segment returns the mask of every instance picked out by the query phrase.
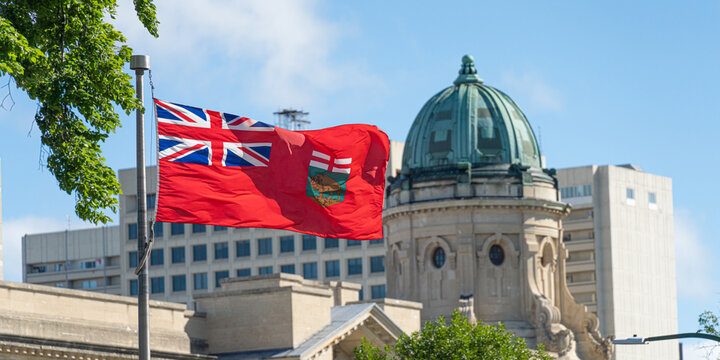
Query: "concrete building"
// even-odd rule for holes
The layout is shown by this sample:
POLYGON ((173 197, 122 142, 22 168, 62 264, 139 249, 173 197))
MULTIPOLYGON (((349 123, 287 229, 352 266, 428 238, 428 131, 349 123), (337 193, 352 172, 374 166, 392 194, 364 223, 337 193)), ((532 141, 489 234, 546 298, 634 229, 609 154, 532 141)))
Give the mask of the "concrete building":
MULTIPOLYGON (((363 337, 380 348, 394 343, 402 333, 420 329, 419 304, 389 299, 378 301, 357 301, 359 285, 339 282, 323 283, 303 279, 299 275, 276 274, 236 279, 225 279, 221 290, 196 296, 197 311, 188 311, 183 304, 155 301, 149 303, 151 358, 174 360, 252 360, 267 359, 308 360, 351 359, 353 350, 363 337)), ((0 359, 89 359, 124 360, 137 358, 138 338, 137 298, 0 281, 0 359)))
POLYGON ((121 295, 120 276, 121 275, 119 230, 118 226, 85 229, 41 234, 25 235, 22 240, 23 256, 22 260, 23 268, 23 282, 38 284, 62 288, 80 289, 117 295, 121 295))
MULTIPOLYGON (((633 165, 607 166, 592 165, 558 170, 557 177, 563 202, 571 204, 573 209, 563 221, 563 241, 569 253, 567 261, 567 280, 569 289, 577 301, 585 305, 600 317, 600 332, 622 338, 630 337, 634 334, 671 334, 677 332, 677 312, 673 225, 672 181, 668 178, 643 172, 639 167, 633 165)), ((634 347, 630 346, 616 347, 616 359, 676 359, 677 341, 666 341, 647 346, 634 347)))

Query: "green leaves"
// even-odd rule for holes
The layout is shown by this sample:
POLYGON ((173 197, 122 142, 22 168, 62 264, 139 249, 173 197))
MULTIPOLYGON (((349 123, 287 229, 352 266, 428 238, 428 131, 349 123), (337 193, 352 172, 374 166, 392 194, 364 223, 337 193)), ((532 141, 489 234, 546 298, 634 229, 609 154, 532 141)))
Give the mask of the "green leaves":
POLYGON ((700 331, 708 334, 720 336, 720 318, 715 314, 709 311, 706 311, 700 314, 698 321, 700 326, 700 331))
POLYGON ((403 335, 393 348, 387 347, 384 353, 363 339, 363 343, 355 349, 355 358, 361 360, 417 359, 430 360, 467 359, 548 360, 552 358, 541 349, 537 351, 528 349, 524 340, 507 331, 501 323, 497 326, 479 324, 475 325, 471 324, 456 310, 449 326, 443 317, 439 317, 435 322, 427 323, 420 332, 416 332, 409 336, 403 335))
MULTIPOLYGON (((114 15, 117 5, 115 0, 59 0, 47 1, 23 0, 18 1, 0 1, 0 75, 10 75, 19 87, 39 103, 35 119, 41 134, 41 141, 47 156, 47 166, 57 179, 60 188, 76 197, 76 212, 80 218, 96 223, 107 223, 110 219, 102 210, 109 209, 116 213, 120 188, 115 172, 105 164, 100 144, 122 124, 115 110, 117 105, 128 114, 141 106, 135 95, 130 76, 122 72, 133 51, 125 45, 126 38, 105 21, 107 15, 114 15)), ((158 23, 155 17, 155 7, 151 0, 134 0, 140 20, 152 35, 157 36, 158 23)))

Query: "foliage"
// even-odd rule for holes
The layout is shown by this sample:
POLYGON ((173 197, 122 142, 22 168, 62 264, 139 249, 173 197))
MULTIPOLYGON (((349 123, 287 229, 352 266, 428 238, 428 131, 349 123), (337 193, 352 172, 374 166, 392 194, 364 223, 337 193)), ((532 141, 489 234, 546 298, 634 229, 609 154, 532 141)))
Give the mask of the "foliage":
POLYGON ((355 358, 361 360, 419 359, 436 360, 459 359, 486 359, 539 360, 552 359, 543 349, 536 351, 530 350, 523 339, 516 337, 501 324, 497 326, 479 324, 475 325, 471 324, 459 312, 455 311, 449 326, 443 317, 439 317, 435 322, 427 323, 422 330, 409 336, 404 335, 399 339, 394 347, 386 347, 383 352, 363 339, 362 344, 355 349, 355 358))
MULTIPOLYGON (((35 120, 41 134, 41 141, 46 154, 46 165, 56 178, 60 188, 76 197, 76 212, 83 220, 106 223, 111 219, 101 211, 108 208, 116 213, 120 187, 114 171, 105 164, 100 145, 121 123, 115 109, 116 104, 128 114, 142 105, 135 98, 130 76, 122 72, 133 51, 125 45, 126 38, 105 20, 109 17, 114 18, 117 5, 115 0, 22 0, 12 1, 0 0, 0 76, 9 75, 22 90, 38 103, 35 120)), ((134 4, 140 20, 149 32, 157 37, 157 22, 153 0, 135 0, 134 4)))
POLYGON ((700 326, 700 331, 709 334, 713 335, 720 336, 720 318, 715 314, 709 311, 706 311, 700 314, 698 321, 700 326))

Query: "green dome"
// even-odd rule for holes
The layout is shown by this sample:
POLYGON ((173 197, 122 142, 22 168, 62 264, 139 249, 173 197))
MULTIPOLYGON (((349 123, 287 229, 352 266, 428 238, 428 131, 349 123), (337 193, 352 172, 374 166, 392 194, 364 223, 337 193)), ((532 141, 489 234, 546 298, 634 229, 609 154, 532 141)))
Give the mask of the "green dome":
POLYGON ((511 98, 497 89, 483 84, 483 80, 478 77, 472 56, 464 55, 458 77, 453 85, 441 91, 430 99, 423 107, 417 116, 406 139, 402 165, 404 174, 410 174, 438 168, 470 163, 473 169, 503 164, 513 164, 525 168, 541 168, 541 157, 534 133, 524 114, 511 98))

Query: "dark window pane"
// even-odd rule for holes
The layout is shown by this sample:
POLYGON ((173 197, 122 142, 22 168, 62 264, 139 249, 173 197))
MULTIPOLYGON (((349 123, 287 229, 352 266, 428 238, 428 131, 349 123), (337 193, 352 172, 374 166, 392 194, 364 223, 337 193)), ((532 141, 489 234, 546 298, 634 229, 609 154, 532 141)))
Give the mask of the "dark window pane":
POLYGON ((223 279, 224 279, 229 277, 229 271, 219 271, 215 272, 215 287, 217 288, 221 287, 220 281, 223 279))
POLYGON ((250 241, 248 240, 241 240, 236 242, 236 256, 239 257, 245 257, 250 256, 250 241))
POLYGON ((192 227, 192 232, 195 233, 202 233, 206 232, 206 227, 205 225, 197 224, 193 224, 192 227))
POLYGON ((138 280, 130 280, 129 284, 130 286, 130 295, 138 295, 138 280))
POLYGON ((355 258, 351 259, 348 259, 348 275, 355 275, 362 274, 362 258, 355 258))
POLYGON ((378 244, 384 244, 384 239, 380 238, 382 239, 377 239, 369 240, 369 244, 371 245, 378 244))
POLYGON ((146 197, 147 201, 146 202, 146 208, 149 209, 154 209, 156 204, 156 194, 148 194, 146 197))
POLYGON ((184 275, 174 275, 176 276, 172 276, 173 290, 174 292, 185 291, 186 289, 186 276, 184 275))
POLYGON ((154 277, 156 278, 151 278, 151 293, 155 294, 156 293, 164 293, 164 277, 154 277))
POLYGON ((304 263, 303 266, 303 277, 306 279, 317 279, 317 265, 316 261, 311 263, 304 263))
POLYGON ((185 261, 185 248, 183 247, 175 247, 171 249, 172 253, 172 263, 184 263, 185 261))
POLYGON ((193 261, 205 261, 207 258, 207 252, 205 243, 200 245, 194 245, 193 248, 193 261))
POLYGON ((194 289, 197 290, 203 289, 207 289, 207 273, 195 273, 197 274, 193 274, 194 278, 194 289))
POLYGON ((159 238, 163 237, 164 223, 162 222, 155 222, 153 226, 154 237, 159 238))
POLYGON ((164 249, 155 249, 151 251, 150 258, 150 265, 160 265, 164 264, 164 249))
POLYGON ((325 238, 325 247, 326 249, 331 248, 338 248, 339 243, 338 239, 330 238, 325 238))
POLYGON ((383 263, 384 259, 384 256, 376 256, 370 258, 371 268, 371 273, 384 272, 385 270, 383 263))
POLYGON ((133 270, 137 267, 138 263, 137 251, 130 251, 128 257, 129 255, 129 267, 133 270))
POLYGON ((325 264, 326 273, 326 277, 336 277, 340 276, 340 265, 339 260, 333 260, 331 261, 326 261, 325 264))
POLYGON ((251 275, 251 269, 249 268, 245 268, 243 269, 238 269, 237 272, 237 276, 240 277, 246 277, 251 275))
POLYGON ((292 252, 294 252, 294 236, 282 236, 281 238, 280 236, 281 253, 292 252))
POLYGON ((224 226, 214 226, 213 230, 216 232, 225 231, 227 231, 228 228, 224 226))
POLYGON ((317 246, 316 236, 310 235, 305 234, 304 236, 303 234, 303 251, 312 250, 316 250, 317 246))
POLYGON ((290 264, 286 265, 282 265, 281 268, 281 273, 294 274, 295 274, 295 265, 293 264, 290 264))
POLYGON ((227 259, 229 255, 228 254, 228 243, 226 242, 221 242, 223 243, 218 243, 214 244, 215 255, 215 259, 227 259))
POLYGON ((181 223, 172 223, 171 226, 171 235, 179 235, 184 234, 184 232, 185 224, 181 223))
POLYGON ((261 275, 268 275, 273 273, 273 269, 272 266, 265 266, 267 267, 262 267, 258 268, 258 274, 261 275))
POLYGON ((258 255, 267 255, 272 254, 272 239, 270 238, 260 238, 262 239, 258 239, 258 255))
POLYGON ((362 242, 359 240, 347 240, 347 247, 360 246, 361 246, 362 242))
POLYGON ((374 286, 371 286, 371 298, 374 299, 385 298, 386 290, 386 286, 384 285, 378 285, 374 286))
POLYGON ((128 224, 128 239, 130 240, 137 239, 138 237, 138 228, 136 223, 130 223, 132 224, 128 224))

